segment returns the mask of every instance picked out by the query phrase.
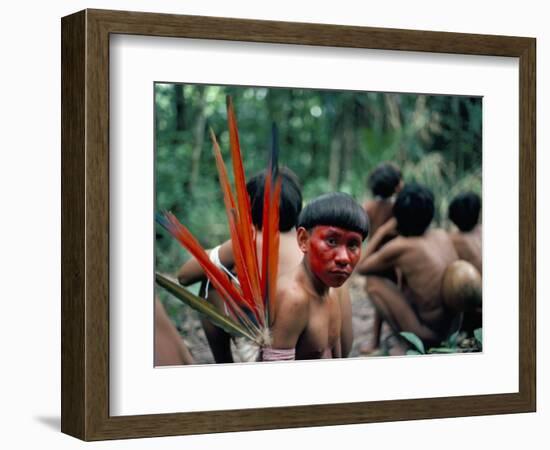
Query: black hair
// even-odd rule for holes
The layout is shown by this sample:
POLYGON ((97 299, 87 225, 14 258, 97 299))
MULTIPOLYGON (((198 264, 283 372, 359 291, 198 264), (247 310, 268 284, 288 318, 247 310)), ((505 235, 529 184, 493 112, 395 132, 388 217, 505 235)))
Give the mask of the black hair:
MULTIPOLYGON (((286 167, 281 167, 279 171, 282 180, 279 211, 280 210, 279 229, 282 233, 290 230, 296 226, 297 220, 302 208, 302 194, 299 180, 296 174, 286 167)), ((265 170, 251 177, 246 185, 251 204, 252 222, 258 229, 262 229, 263 216, 264 194, 266 172, 265 170)))
POLYGON ((401 181, 402 177, 401 171, 395 164, 386 162, 378 165, 370 174, 368 178, 368 186, 374 195, 384 198, 390 198, 395 192, 397 187, 401 181))
POLYGON ((337 192, 322 195, 314 199, 308 203, 301 213, 298 219, 298 226, 310 230, 318 225, 336 226, 348 230, 356 231, 362 235, 363 240, 367 237, 369 229, 369 223, 367 215, 365 211, 349 194, 337 192))
POLYGON ((478 222, 481 205, 481 200, 480 196, 472 192, 466 192, 458 195, 453 199, 449 207, 449 218, 461 231, 465 232, 470 231, 475 227, 478 222))
POLYGON ((393 214, 397 221, 397 228, 399 233, 404 236, 419 236, 423 234, 430 224, 433 218, 435 209, 434 206, 434 197, 431 191, 427 187, 414 183, 406 185, 398 194, 393 208, 393 214))

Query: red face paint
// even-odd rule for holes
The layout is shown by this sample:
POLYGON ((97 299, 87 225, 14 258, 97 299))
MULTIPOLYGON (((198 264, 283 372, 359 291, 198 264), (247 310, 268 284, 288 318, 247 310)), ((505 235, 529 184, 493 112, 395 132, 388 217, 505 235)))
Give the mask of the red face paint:
POLYGON ((348 279, 357 263, 359 262, 361 251, 362 237, 360 233, 332 226, 317 226, 313 228, 309 237, 307 255, 309 266, 313 274, 323 282, 326 286, 333 287, 339 287, 348 279))

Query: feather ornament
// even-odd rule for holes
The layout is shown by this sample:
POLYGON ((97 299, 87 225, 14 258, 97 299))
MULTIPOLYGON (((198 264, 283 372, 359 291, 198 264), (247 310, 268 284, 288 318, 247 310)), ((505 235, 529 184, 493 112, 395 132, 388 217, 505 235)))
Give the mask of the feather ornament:
POLYGON ((279 212, 281 185, 281 179, 278 168, 278 147, 276 126, 272 128, 272 144, 264 190, 262 255, 260 260, 256 245, 256 231, 253 225, 250 202, 246 186, 246 180, 241 151, 236 117, 231 96, 226 101, 231 154, 235 187, 234 195, 220 148, 213 130, 210 131, 214 155, 227 216, 237 275, 238 283, 232 282, 222 270, 211 261, 207 253, 187 228, 171 213, 157 214, 156 220, 162 226, 187 249, 202 267, 213 286, 217 290, 228 309, 230 315, 225 315, 215 307, 162 274, 156 273, 156 282, 175 296, 208 318, 214 323, 233 335, 243 337, 262 347, 271 345, 270 325, 275 303, 279 242, 279 212))

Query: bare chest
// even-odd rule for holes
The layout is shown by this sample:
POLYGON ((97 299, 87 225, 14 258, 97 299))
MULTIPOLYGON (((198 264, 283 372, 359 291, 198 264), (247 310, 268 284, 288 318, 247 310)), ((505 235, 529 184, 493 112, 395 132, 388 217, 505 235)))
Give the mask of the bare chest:
POLYGON ((297 345, 296 350, 298 359, 312 359, 338 357, 340 356, 340 339, 342 318, 338 298, 330 297, 319 302, 315 301, 310 304, 310 313, 307 327, 301 336, 297 345))

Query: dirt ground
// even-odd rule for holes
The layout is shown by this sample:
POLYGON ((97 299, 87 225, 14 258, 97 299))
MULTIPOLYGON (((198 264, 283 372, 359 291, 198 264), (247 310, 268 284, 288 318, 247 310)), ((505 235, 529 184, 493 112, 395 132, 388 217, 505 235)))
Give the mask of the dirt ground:
MULTIPOLYGON (((354 338, 353 346, 349 357, 355 357, 362 356, 358 350, 364 343, 368 343, 372 338, 372 328, 374 317, 374 307, 366 295, 364 289, 364 277, 357 276, 353 276, 349 283, 350 287, 350 293, 352 304, 352 315, 354 338)), ((176 309, 177 319, 180 324, 178 328, 186 344, 190 350, 195 360, 199 364, 208 364, 215 363, 209 347, 197 313, 190 308, 180 303, 175 299, 171 307, 176 309)), ((382 340, 389 334, 389 329, 384 325, 382 329, 382 340)))

